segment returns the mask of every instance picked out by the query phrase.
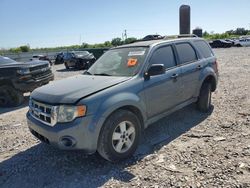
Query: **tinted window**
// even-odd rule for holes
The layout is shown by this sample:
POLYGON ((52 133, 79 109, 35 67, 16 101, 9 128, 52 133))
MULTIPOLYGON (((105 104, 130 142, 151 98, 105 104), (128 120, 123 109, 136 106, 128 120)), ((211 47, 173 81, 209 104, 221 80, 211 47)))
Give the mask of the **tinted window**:
POLYGON ((153 54, 150 61, 152 65, 153 64, 164 64, 164 65, 166 69, 169 68, 174 67, 176 65, 175 60, 175 59, 172 48, 171 46, 165 46, 167 47, 162 47, 156 50, 153 54))
POLYGON ((195 41, 194 43, 197 49, 199 50, 203 57, 208 58, 208 57, 212 57, 213 55, 213 54, 210 48, 205 41, 195 41))
POLYGON ((191 45, 187 43, 179 43, 181 44, 176 44, 177 51, 180 61, 181 64, 189 62, 192 62, 198 59, 197 58, 195 51, 191 45))

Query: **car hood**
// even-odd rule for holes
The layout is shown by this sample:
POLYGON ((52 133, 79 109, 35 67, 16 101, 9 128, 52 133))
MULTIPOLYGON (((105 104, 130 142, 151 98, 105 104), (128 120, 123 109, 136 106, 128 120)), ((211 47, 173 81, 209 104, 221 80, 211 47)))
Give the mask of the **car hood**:
POLYGON ((55 81, 47 85, 41 87, 33 91, 31 95, 31 98, 41 102, 45 102, 51 104, 73 104, 77 102, 81 99, 101 91, 126 81, 130 79, 130 77, 123 77, 103 76, 80 75, 76 76, 57 81, 55 81))
POLYGON ((0 67, 9 68, 15 67, 22 68, 27 68, 43 65, 48 64, 48 61, 34 60, 35 61, 23 62, 19 62, 4 64, 0 64, 0 67))

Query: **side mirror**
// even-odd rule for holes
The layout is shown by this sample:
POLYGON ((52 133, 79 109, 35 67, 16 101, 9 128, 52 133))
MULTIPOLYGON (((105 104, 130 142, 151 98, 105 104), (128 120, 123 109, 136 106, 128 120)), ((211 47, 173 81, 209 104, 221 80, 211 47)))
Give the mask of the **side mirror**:
POLYGON ((145 74, 145 77, 148 78, 151 76, 160 75, 165 73, 165 69, 166 70, 164 65, 162 64, 155 64, 151 65, 151 66, 145 74))

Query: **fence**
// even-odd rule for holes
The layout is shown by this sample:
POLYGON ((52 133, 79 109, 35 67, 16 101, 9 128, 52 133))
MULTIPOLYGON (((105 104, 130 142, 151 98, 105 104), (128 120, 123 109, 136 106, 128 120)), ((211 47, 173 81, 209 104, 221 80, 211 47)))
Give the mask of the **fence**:
POLYGON ((8 57, 17 61, 24 62, 28 61, 33 57, 31 56, 38 55, 46 55, 49 59, 54 60, 57 54, 61 52, 74 51, 87 51, 91 53, 98 59, 102 54, 108 50, 110 49, 108 48, 89 48, 87 49, 83 49, 75 50, 77 49, 72 50, 68 49, 67 50, 55 51, 33 51, 29 52, 15 53, 4 53, 1 55, 8 57))

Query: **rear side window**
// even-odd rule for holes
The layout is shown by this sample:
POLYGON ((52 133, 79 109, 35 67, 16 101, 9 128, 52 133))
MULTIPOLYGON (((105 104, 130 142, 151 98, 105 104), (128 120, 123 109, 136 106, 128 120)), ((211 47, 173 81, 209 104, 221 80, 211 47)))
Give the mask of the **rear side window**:
POLYGON ((194 43, 196 47, 202 55, 204 58, 208 58, 213 56, 213 53, 211 49, 205 41, 195 41, 194 43))
POLYGON ((156 50, 153 54, 150 61, 151 64, 164 64, 164 65, 166 69, 176 66, 175 58, 172 47, 170 46, 164 46, 166 47, 162 47, 156 50))
POLYGON ((197 56, 195 51, 193 47, 188 43, 178 43, 180 44, 176 44, 176 47, 180 62, 182 64, 195 61, 197 60, 197 56))

